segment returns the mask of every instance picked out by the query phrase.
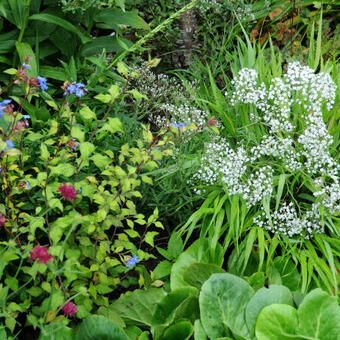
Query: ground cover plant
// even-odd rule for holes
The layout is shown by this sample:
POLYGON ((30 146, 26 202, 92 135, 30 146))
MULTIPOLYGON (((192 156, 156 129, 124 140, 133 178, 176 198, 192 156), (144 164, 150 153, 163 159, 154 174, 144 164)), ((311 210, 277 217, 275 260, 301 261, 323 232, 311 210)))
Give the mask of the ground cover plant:
POLYGON ((81 340, 108 339, 189 339, 274 340, 291 339, 340 340, 339 284, 340 280, 340 127, 340 75, 337 3, 333 1, 193 1, 96 1, 5 0, 0 6, 0 339, 77 339, 81 340))

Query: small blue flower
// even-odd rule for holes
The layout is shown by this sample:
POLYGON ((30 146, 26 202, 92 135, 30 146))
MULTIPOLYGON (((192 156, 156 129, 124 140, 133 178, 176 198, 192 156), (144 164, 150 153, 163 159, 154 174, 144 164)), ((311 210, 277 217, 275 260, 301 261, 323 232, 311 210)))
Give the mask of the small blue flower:
POLYGON ((176 129, 180 128, 179 127, 179 124, 175 123, 171 123, 170 125, 172 125, 170 126, 176 129))
POLYGON ((12 100, 8 99, 7 100, 3 100, 0 104, 0 118, 2 117, 3 113, 3 111, 4 107, 10 103, 11 103, 12 100))
POLYGON ((75 93, 77 89, 76 84, 72 83, 73 84, 69 84, 67 87, 67 91, 71 94, 74 94, 75 93))
POLYGON ((6 140, 6 145, 10 148, 14 148, 15 147, 13 142, 10 140, 6 140))
POLYGON ((78 193, 82 193, 82 188, 79 188, 78 191, 78 193))
POLYGON ((132 258, 127 261, 126 269, 127 268, 128 268, 132 267, 137 264, 139 260, 137 255, 134 255, 132 258))
POLYGON ((21 116, 25 119, 31 119, 30 115, 23 115, 21 116))
POLYGON ((38 79, 41 90, 45 91, 46 90, 48 89, 47 83, 46 85, 47 79, 45 77, 37 76, 37 80, 38 79))
POLYGON ((22 66, 23 67, 27 69, 31 69, 31 66, 27 64, 23 63, 22 66))
POLYGON ((30 189, 32 188, 27 180, 25 183, 27 188, 30 189))

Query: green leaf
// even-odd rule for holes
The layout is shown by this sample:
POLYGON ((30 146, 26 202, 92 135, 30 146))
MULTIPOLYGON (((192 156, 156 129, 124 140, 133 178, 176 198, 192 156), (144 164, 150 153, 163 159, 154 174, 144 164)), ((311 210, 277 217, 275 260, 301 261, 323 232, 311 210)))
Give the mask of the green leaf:
POLYGON ((63 81, 67 80, 67 76, 64 69, 60 67, 50 66, 40 66, 39 71, 39 75, 43 76, 47 78, 55 79, 56 80, 63 81))
POLYGON ((28 43, 20 42, 16 42, 16 48, 20 58, 20 62, 24 64, 25 58, 26 56, 31 57, 31 59, 29 63, 31 67, 31 69, 27 70, 28 75, 31 77, 36 77, 38 74, 37 64, 36 62, 35 55, 31 47, 28 43))
POLYGON ((291 306, 283 304, 272 304, 272 305, 264 307, 258 317, 256 324, 256 329, 255 333, 258 340, 287 340, 298 339, 302 340, 302 338, 296 335, 297 322, 297 313, 295 308, 291 306))
POLYGON ((112 161, 109 157, 99 154, 94 154, 91 158, 91 159, 99 169, 104 169, 107 165, 111 163, 112 161))
POLYGON ((112 85, 109 89, 108 91, 111 96, 111 100, 115 100, 119 95, 120 91, 120 88, 116 85, 112 85))
POLYGON ((75 27, 75 26, 68 21, 65 20, 54 15, 45 13, 38 13, 40 14, 35 14, 29 17, 29 20, 35 20, 42 21, 58 25, 67 30, 76 34, 81 39, 82 43, 85 43, 91 40, 91 39, 86 36, 82 33, 81 34, 80 28, 75 27))
POLYGON ((172 264, 168 261, 164 260, 157 265, 153 272, 154 273, 154 277, 156 280, 161 279, 169 275, 170 275, 172 264))
POLYGON ((98 119, 95 113, 87 106, 84 106, 79 112, 81 116, 84 121, 90 120, 90 121, 98 119))
MULTIPOLYGON (((175 313, 176 311, 187 298, 194 296, 198 296, 198 290, 192 287, 183 288, 177 289, 171 292, 162 299, 157 306, 154 314, 152 320, 152 326, 169 325, 174 321, 175 313)), ((197 306, 197 312, 198 310, 198 304, 197 306)), ((190 317, 191 315, 186 316, 190 317)))
POLYGON ((38 340, 74 340, 75 336, 74 330, 68 327, 67 327, 59 322, 51 322, 53 323, 44 326, 41 332, 40 336, 38 340))
POLYGON ((134 28, 140 28, 148 30, 149 26, 142 18, 138 16, 138 11, 136 10, 123 12, 123 11, 119 9, 114 9, 108 8, 100 11, 95 17, 95 21, 99 22, 103 22, 108 25, 112 26, 113 25, 125 25, 130 26, 134 28))
POLYGON ((340 308, 338 304, 336 296, 330 296, 325 292, 320 289, 315 289, 308 294, 303 300, 298 309, 297 314, 299 321, 298 334, 324 340, 340 339, 340 308))
POLYGON ((192 286, 196 287, 196 288, 200 289, 204 282, 209 279, 212 274, 217 273, 222 273, 226 272, 223 269, 218 266, 214 264, 202 263, 192 263, 186 270, 184 274, 184 280, 192 286))
POLYGON ((146 243, 150 245, 152 247, 154 247, 154 237, 160 233, 153 231, 149 231, 151 232, 147 232, 144 239, 146 243))
POLYGON ((71 164, 65 163, 66 164, 60 163, 62 164, 59 164, 55 167, 51 167, 51 175, 62 175, 66 177, 71 177, 75 172, 75 168, 71 164))
POLYGON ((201 322, 208 336, 214 339, 220 337, 226 336, 228 328, 236 335, 250 340, 251 336, 245 321, 245 310, 249 301, 254 294, 253 290, 245 280, 231 274, 224 273, 222 274, 214 274, 203 284, 199 299, 201 315, 201 322))
POLYGON ((129 71, 125 63, 124 63, 120 61, 117 64, 117 71, 122 74, 127 78, 128 76, 129 71))
POLYGON ((111 96, 107 94, 99 94, 94 97, 95 98, 104 103, 109 103, 111 100, 111 96))
POLYGON ((122 329, 117 326, 114 322, 100 315, 93 315, 86 318, 81 324, 78 331, 77 340, 129 340, 129 339, 122 329))
MULTIPOLYGON (((100 54, 105 50, 107 52, 114 52, 118 53, 124 50, 120 44, 117 39, 119 39, 117 37, 107 36, 101 36, 103 37, 98 37, 83 45, 81 51, 81 55, 84 57, 90 57, 95 55, 100 54)), ((132 46, 133 45, 129 40, 122 38, 121 38, 128 47, 132 46)))
POLYGON ((202 325, 201 321, 199 319, 195 321, 194 326, 194 340, 208 340, 208 338, 206 334, 202 325))
POLYGON ((178 339, 185 340, 190 339, 193 333, 193 328, 192 324, 188 321, 179 321, 166 329, 161 339, 164 340, 171 340, 178 339))
POLYGON ((135 99, 137 100, 141 99, 145 99, 148 100, 148 97, 146 95, 142 94, 138 91, 135 89, 132 90, 130 90, 126 92, 132 94, 135 99))
POLYGON ((80 148, 81 158, 85 160, 89 157, 90 154, 94 152, 95 148, 95 147, 92 143, 88 142, 82 142, 84 143, 80 143, 80 148))
POLYGON ((183 249, 184 247, 182 239, 179 233, 175 232, 172 232, 168 244, 168 252, 175 260, 183 251, 183 249))
MULTIPOLYGON (((179 256, 177 260, 172 267, 171 272, 170 282, 172 290, 183 287, 190 286, 190 284, 184 280, 184 276, 185 272, 190 265, 194 263, 200 262, 211 263, 210 258, 210 253, 208 245, 208 240, 197 240, 185 251, 179 256)), ((223 257, 219 255, 219 261, 218 266, 223 262, 223 257)), ((217 243, 217 249, 221 250, 221 246, 217 243)))
POLYGON ((146 290, 134 290, 131 294, 127 295, 123 295, 110 306, 109 309, 115 311, 127 324, 152 326, 152 319, 156 306, 165 295, 164 289, 156 288, 151 288, 146 290))
POLYGON ((50 156, 50 154, 47 147, 44 143, 41 143, 40 148, 41 159, 45 161, 49 160, 50 156))
POLYGON ((72 137, 78 140, 82 143, 85 139, 85 134, 81 127, 78 125, 74 125, 72 128, 72 134, 71 132, 72 137))
POLYGON ((283 286, 276 285, 272 285, 268 288, 264 287, 257 291, 251 299, 248 304, 245 311, 246 321, 248 328, 253 338, 255 335, 255 327, 258 316, 263 308, 269 305, 274 304, 284 304, 288 305, 293 306, 293 299, 292 295, 290 291, 287 287, 283 286))

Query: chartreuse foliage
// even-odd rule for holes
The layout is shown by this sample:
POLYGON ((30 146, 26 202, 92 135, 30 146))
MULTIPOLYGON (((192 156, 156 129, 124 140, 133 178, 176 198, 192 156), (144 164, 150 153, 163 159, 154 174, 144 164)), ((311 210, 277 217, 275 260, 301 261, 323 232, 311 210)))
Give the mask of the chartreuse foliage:
MULTIPOLYGON (((0 319, 9 333, 14 335, 22 326, 18 318, 28 325, 42 328, 42 335, 53 336, 59 325, 66 325, 69 321, 62 315, 61 308, 67 303, 75 304, 78 318, 85 318, 95 310, 104 315, 108 314, 109 296, 119 286, 128 287, 131 283, 149 287, 153 281, 143 263, 154 256, 146 251, 154 246, 154 239, 163 225, 158 220, 157 207, 150 217, 137 212, 136 202, 142 195, 139 189, 142 183, 152 185, 152 178, 146 174, 159 166, 162 157, 172 155, 172 147, 177 137, 170 131, 161 131, 159 135, 151 133, 147 126, 139 125, 139 135, 130 144, 120 142, 124 138, 125 130, 121 120, 112 113, 112 109, 127 95, 141 96, 136 90, 127 92, 124 86, 112 85, 107 92, 96 96, 96 104, 106 108, 104 113, 83 104, 80 100, 74 101, 69 87, 65 88, 66 100, 54 100, 46 93, 39 95, 36 77, 19 76, 17 83, 22 84, 24 98, 11 96, 15 105, 2 106, 0 150, 1 174, 0 213, 1 217, 0 272, 0 319), (36 102, 38 112, 43 108, 52 116, 46 122, 32 118, 38 129, 26 129, 29 119, 21 113, 26 102, 36 102), (139 275, 131 275, 130 268, 138 262, 139 275)), ((127 67, 120 63, 119 71, 129 79, 127 67)), ((92 326, 82 327, 85 335, 92 326)))

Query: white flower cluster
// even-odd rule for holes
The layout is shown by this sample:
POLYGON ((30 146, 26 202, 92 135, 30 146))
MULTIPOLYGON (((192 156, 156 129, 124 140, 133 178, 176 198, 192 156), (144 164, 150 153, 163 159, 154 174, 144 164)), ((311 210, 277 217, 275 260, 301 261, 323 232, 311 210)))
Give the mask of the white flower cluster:
POLYGON ((206 124, 209 118, 209 113, 199 109, 192 107, 185 103, 181 105, 177 106, 173 104, 168 103, 161 105, 161 109, 165 112, 168 119, 163 121, 167 122, 167 124, 182 122, 187 126, 194 123, 197 127, 201 126, 202 127, 206 124))
POLYGON ((231 95, 231 104, 252 104, 258 110, 251 116, 254 120, 268 127, 268 134, 264 135, 259 143, 250 147, 247 151, 242 147, 237 148, 235 152, 222 138, 207 145, 206 153, 202 158, 202 166, 194 178, 204 183, 211 184, 221 181, 226 185, 230 194, 240 194, 246 201, 249 207, 261 202, 263 198, 272 194, 274 169, 267 165, 259 169, 259 164, 270 164, 274 162, 276 168, 283 166, 290 172, 300 171, 315 181, 316 190, 314 194, 316 201, 309 210, 297 213, 293 203, 283 203, 279 209, 273 212, 269 220, 264 212, 256 219, 256 223, 272 231, 290 236, 303 235, 307 238, 314 232, 321 232, 319 206, 323 206, 331 213, 340 213, 340 189, 339 180, 340 166, 336 159, 332 157, 330 150, 333 140, 328 131, 322 115, 323 106, 330 110, 334 104, 336 87, 330 76, 324 73, 315 74, 313 70, 297 62, 288 64, 287 73, 281 78, 274 78, 268 86, 258 82, 258 75, 256 71, 248 68, 241 69, 232 82, 234 89, 231 95), (255 173, 252 169, 258 169, 255 173))
POLYGON ((322 233, 322 227, 320 223, 320 217, 319 208, 317 204, 313 204, 312 209, 306 212, 305 216, 300 218, 297 213, 293 203, 292 202, 288 203, 284 202, 279 209, 271 213, 270 217, 266 216, 265 212, 261 212, 259 216, 254 219, 254 223, 261 227, 266 229, 272 232, 277 233, 291 237, 295 236, 302 235, 306 238, 310 238, 313 233, 322 233))
POLYGON ((194 174, 192 180, 194 182, 199 181, 211 185, 220 181, 225 184, 230 195, 240 194, 246 201, 249 206, 253 205, 261 201, 264 196, 271 195, 272 191, 273 172, 271 168, 267 166, 249 174, 250 159, 242 146, 238 147, 235 151, 230 147, 225 139, 220 137, 215 137, 214 141, 206 144, 205 147, 207 151, 202 157, 202 161, 203 167, 194 174))
POLYGON ((139 76, 132 85, 136 89, 141 93, 147 96, 149 100, 139 103, 139 109, 147 112, 147 116, 149 121, 159 128, 164 128, 172 124, 183 124, 187 127, 192 124, 203 127, 209 121, 209 113, 195 107, 193 103, 195 99, 192 95, 195 87, 195 83, 187 84, 188 88, 185 88, 180 82, 175 79, 163 74, 155 74, 148 68, 144 68, 137 70, 139 76))
POLYGON ((222 8, 222 4, 216 0, 200 0, 197 7, 199 11, 199 12, 203 13, 209 10, 211 10, 215 12, 221 12, 222 8))

